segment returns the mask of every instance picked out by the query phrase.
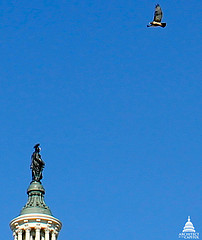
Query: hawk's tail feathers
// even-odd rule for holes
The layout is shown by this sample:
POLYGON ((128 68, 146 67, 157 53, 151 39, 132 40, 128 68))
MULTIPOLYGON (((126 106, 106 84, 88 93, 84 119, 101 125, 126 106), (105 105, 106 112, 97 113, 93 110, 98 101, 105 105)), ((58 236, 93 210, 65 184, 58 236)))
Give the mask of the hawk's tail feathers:
POLYGON ((163 27, 163 29, 166 25, 166 23, 161 23, 161 27, 163 27))

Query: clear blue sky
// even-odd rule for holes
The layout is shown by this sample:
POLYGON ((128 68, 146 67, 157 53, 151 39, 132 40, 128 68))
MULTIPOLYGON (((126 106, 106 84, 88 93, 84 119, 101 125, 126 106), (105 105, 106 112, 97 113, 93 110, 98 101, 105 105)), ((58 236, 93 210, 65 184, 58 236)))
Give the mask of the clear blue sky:
POLYGON ((63 222, 63 228, 60 234, 59 240, 169 240, 177 239, 186 221, 188 215, 190 215, 196 230, 202 234, 202 205, 201 170, 202 117, 201 52, 201 0, 159 1, 164 13, 163 21, 167 22, 167 28, 147 28, 146 26, 153 18, 154 5, 159 2, 144 0, 68 0, 12 1, 0 2, 0 107, 1 191, 0 203, 1 219, 0 230, 5 239, 12 239, 12 234, 8 226, 10 220, 17 216, 27 200, 26 190, 31 179, 29 167, 34 144, 40 142, 42 147, 41 155, 46 164, 43 181, 46 192, 45 200, 55 216, 63 222))

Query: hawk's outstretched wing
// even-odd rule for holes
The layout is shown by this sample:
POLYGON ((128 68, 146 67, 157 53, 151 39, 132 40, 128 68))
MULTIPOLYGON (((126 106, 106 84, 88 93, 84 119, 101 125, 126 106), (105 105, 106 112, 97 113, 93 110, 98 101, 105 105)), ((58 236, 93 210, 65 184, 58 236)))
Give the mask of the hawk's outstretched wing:
POLYGON ((154 21, 159 22, 161 22, 162 16, 163 15, 162 12, 161 8, 159 4, 157 4, 155 10, 154 17, 154 21))

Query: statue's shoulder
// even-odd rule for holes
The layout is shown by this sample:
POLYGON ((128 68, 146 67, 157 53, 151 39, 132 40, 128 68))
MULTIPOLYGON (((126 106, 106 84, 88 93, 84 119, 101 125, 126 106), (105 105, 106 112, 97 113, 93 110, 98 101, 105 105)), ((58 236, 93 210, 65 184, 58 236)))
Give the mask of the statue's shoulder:
POLYGON ((41 157, 41 155, 37 152, 33 152, 32 157, 31 156, 32 160, 36 159, 40 159, 41 157))

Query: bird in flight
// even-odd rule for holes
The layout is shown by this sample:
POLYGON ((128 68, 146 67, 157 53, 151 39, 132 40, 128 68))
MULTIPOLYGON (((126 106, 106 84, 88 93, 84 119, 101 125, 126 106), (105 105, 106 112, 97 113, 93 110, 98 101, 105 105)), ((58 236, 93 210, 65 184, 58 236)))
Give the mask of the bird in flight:
POLYGON ((153 21, 149 23, 150 24, 146 26, 149 27, 155 27, 159 26, 164 28, 166 25, 166 23, 161 23, 162 18, 163 14, 161 8, 159 4, 157 4, 155 8, 154 18, 153 21))

